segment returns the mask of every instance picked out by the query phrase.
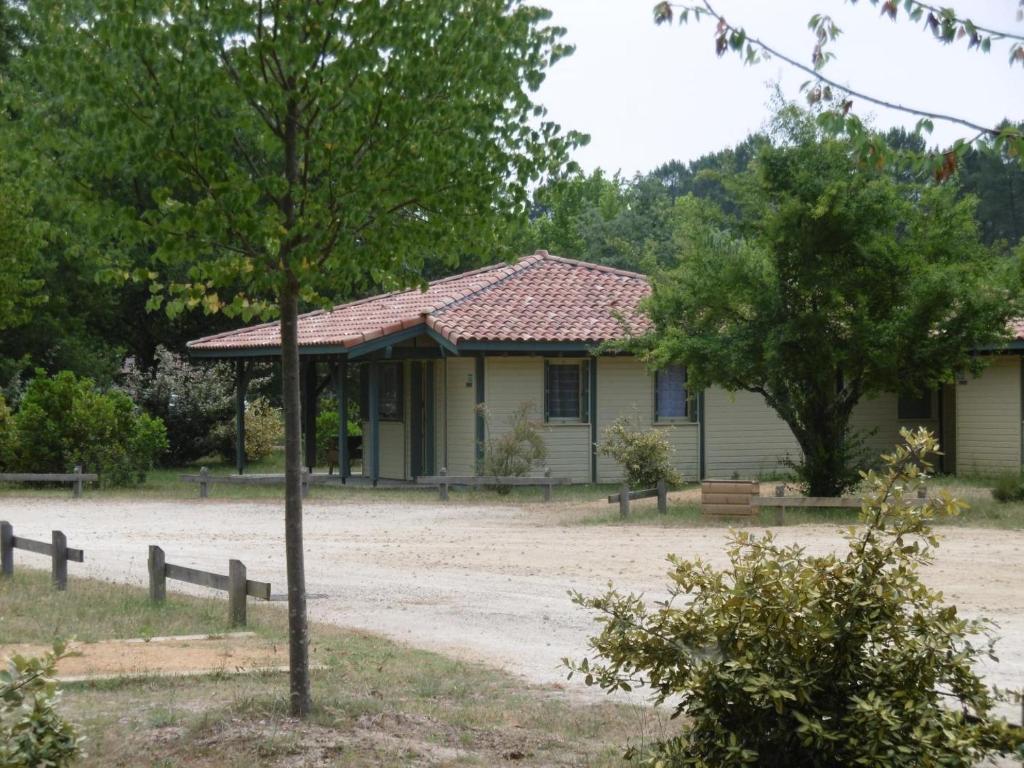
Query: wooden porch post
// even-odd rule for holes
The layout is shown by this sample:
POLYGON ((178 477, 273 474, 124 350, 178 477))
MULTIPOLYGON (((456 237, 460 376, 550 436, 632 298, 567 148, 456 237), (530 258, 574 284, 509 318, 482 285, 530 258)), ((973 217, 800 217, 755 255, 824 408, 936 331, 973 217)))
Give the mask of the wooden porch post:
POLYGON ((245 403, 248 380, 248 372, 246 362, 241 359, 236 362, 236 386, 235 407, 236 429, 236 468, 239 475, 244 473, 246 463, 245 446, 245 403))
MULTIPOLYGON (((367 364, 368 380, 368 407, 369 411, 371 447, 369 459, 370 477, 375 487, 379 479, 380 435, 379 412, 379 362, 372 361, 367 364)), ((364 465, 367 461, 366 452, 364 443, 364 465)))
POLYGON ((339 473, 344 484, 349 475, 348 436, 348 423, 347 392, 346 388, 347 380, 347 360, 343 359, 335 366, 335 395, 339 422, 337 450, 339 473))
POLYGON ((304 443, 305 465, 311 474, 316 465, 316 423, 318 392, 317 383, 317 364, 315 360, 308 360, 303 368, 304 376, 302 391, 302 404, 304 443))

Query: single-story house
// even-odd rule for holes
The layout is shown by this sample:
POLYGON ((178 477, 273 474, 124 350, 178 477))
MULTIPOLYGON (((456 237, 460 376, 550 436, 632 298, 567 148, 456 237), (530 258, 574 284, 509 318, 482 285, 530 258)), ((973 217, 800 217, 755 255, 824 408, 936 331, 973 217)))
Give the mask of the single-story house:
MULTIPOLYGON (((315 401, 329 385, 340 408, 357 396, 362 404, 364 475, 372 479, 408 480, 446 470, 450 476, 478 473, 488 431, 499 435, 516 409, 526 402, 543 430, 551 473, 578 482, 615 482, 621 469, 596 449, 604 429, 623 416, 646 428, 664 430, 674 449, 674 461, 684 478, 755 477, 778 473, 799 451, 791 432, 758 395, 713 387, 702 393, 689 393, 684 369, 671 368, 651 374, 637 358, 622 354, 593 354, 602 343, 622 338, 624 325, 639 333, 648 327, 637 306, 651 288, 642 274, 556 257, 540 251, 513 264, 499 264, 431 282, 429 287, 385 294, 302 315, 299 320, 307 465, 315 466, 315 401), (348 384, 350 366, 359 366, 360 393, 348 384)), ((1024 322, 1008 348, 988 351, 995 357, 980 377, 957 381, 922 399, 885 395, 859 404, 854 416, 855 427, 872 433, 869 447, 878 453, 893 447, 901 427, 925 425, 937 432, 945 451, 941 468, 947 472, 991 473, 1022 468, 1024 322)), ((237 361, 240 418, 249 361, 279 358, 279 326, 276 321, 190 341, 191 356, 237 361)), ((348 472, 346 419, 337 443, 344 475, 348 472)), ((245 465, 239 449, 238 470, 245 465)))

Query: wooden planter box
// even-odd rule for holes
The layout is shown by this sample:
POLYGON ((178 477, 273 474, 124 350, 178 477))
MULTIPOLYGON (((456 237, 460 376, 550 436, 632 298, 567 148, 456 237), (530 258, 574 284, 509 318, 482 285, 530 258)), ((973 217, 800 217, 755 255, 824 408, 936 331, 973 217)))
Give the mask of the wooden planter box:
POLYGON ((702 514, 708 516, 740 516, 747 517, 757 515, 758 509, 751 505, 751 500, 759 494, 760 485, 759 481, 728 480, 703 480, 701 494, 701 504, 702 514))

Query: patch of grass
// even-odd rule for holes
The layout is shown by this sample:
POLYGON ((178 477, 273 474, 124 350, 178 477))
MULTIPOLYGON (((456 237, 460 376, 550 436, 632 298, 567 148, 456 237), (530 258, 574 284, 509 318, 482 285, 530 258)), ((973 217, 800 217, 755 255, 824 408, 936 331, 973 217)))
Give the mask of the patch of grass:
MULTIPOLYGON (((143 484, 129 488, 100 488, 92 483, 85 486, 84 497, 101 499, 182 500, 194 501, 198 498, 198 484, 180 480, 180 475, 197 474, 204 465, 212 475, 230 475, 235 473, 234 465, 216 456, 193 464, 175 468, 159 468, 149 472, 143 484)), ((311 485, 308 496, 310 500, 399 502, 408 501, 417 503, 437 500, 437 489, 430 486, 383 486, 376 488, 363 485, 311 485)), ((544 502, 542 487, 512 487, 506 495, 484 488, 451 487, 450 502, 472 505, 481 504, 511 506, 544 502)), ((210 489, 210 498, 232 500, 283 500, 283 485, 242 486, 213 484, 210 489)), ((613 484, 553 486, 552 501, 572 503, 591 501, 618 490, 613 484)), ((0 496, 30 496, 67 498, 71 495, 70 485, 43 486, 36 484, 0 483, 0 496)), ((247 465, 247 474, 283 473, 283 453, 276 452, 264 460, 247 465)), ((316 467, 315 473, 327 475, 328 466, 316 467)))
MULTIPOLYGON (((67 592, 57 592, 52 587, 49 572, 18 566, 13 578, 0 580, 0 643, 49 643, 57 637, 74 637, 83 642, 109 639, 189 634, 220 634, 231 630, 227 614, 227 604, 225 600, 205 599, 169 592, 163 604, 150 603, 147 590, 99 580, 70 577, 67 592)), ((249 616, 256 619, 252 623, 273 636, 284 637, 287 628, 282 613, 265 604, 252 601, 249 606, 249 616)))
MULTIPOLYGON (((603 702, 586 705, 563 693, 562 686, 535 687, 488 667, 414 649, 371 635, 322 625, 311 626, 311 653, 325 668, 312 671, 315 710, 309 719, 301 723, 288 718, 287 675, 279 673, 134 679, 65 685, 61 708, 85 734, 87 755, 80 766, 149 766, 250 768, 254 766, 408 766, 445 765, 490 766, 521 762, 525 765, 610 767, 626 765, 619 755, 642 719, 648 733, 663 733, 672 726, 649 708, 603 702)), ((0 642, 50 642, 55 616, 64 615, 58 633, 97 638, 144 634, 201 633, 225 629, 226 601, 169 594, 165 608, 152 609, 143 589, 84 579, 73 580, 66 594, 49 589, 48 574, 24 570, 13 579, 0 583, 0 642)), ((250 604, 250 628, 271 639, 285 637, 286 612, 275 606, 250 604)))

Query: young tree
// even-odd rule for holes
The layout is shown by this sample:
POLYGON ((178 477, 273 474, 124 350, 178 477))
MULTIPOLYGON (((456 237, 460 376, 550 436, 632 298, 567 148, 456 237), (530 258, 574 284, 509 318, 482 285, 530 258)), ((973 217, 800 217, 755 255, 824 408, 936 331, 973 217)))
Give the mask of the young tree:
POLYGON ((845 142, 819 136, 808 116, 782 113, 784 134, 773 145, 762 149, 750 171, 731 180, 741 213, 731 224, 706 201, 680 200, 682 251, 677 265, 657 276, 646 308, 654 329, 636 345, 656 367, 673 362, 688 366, 688 380, 697 388, 713 384, 760 394, 790 427, 804 455, 799 469, 810 496, 837 496, 857 478, 848 424, 853 409, 862 398, 883 392, 922 394, 954 379, 955 371, 977 371, 984 362, 971 351, 1003 343, 1008 321, 1020 311, 1021 260, 985 247, 979 240, 973 198, 958 199, 953 185, 925 186, 897 182, 887 172, 860 169, 845 142))
POLYGON ((164 302, 170 314, 196 307, 249 319, 259 315, 280 317, 286 459, 285 525, 288 586, 292 712, 302 716, 310 710, 300 482, 299 370, 297 324, 299 303, 317 303, 324 294, 345 295, 373 283, 395 286, 419 282, 418 268, 428 254, 454 258, 468 251, 494 249, 495 219, 517 213, 526 201, 526 185, 561 167, 579 136, 561 134, 532 98, 548 67, 572 50, 560 42, 563 30, 546 25, 549 13, 514 0, 411 0, 303 2, 268 0, 72 0, 57 4, 42 0, 26 2, 37 41, 27 56, 37 94, 33 117, 22 121, 73 180, 100 195, 107 186, 136 185, 132 208, 121 212, 115 236, 145 240, 155 253, 154 279, 152 309, 164 302))

